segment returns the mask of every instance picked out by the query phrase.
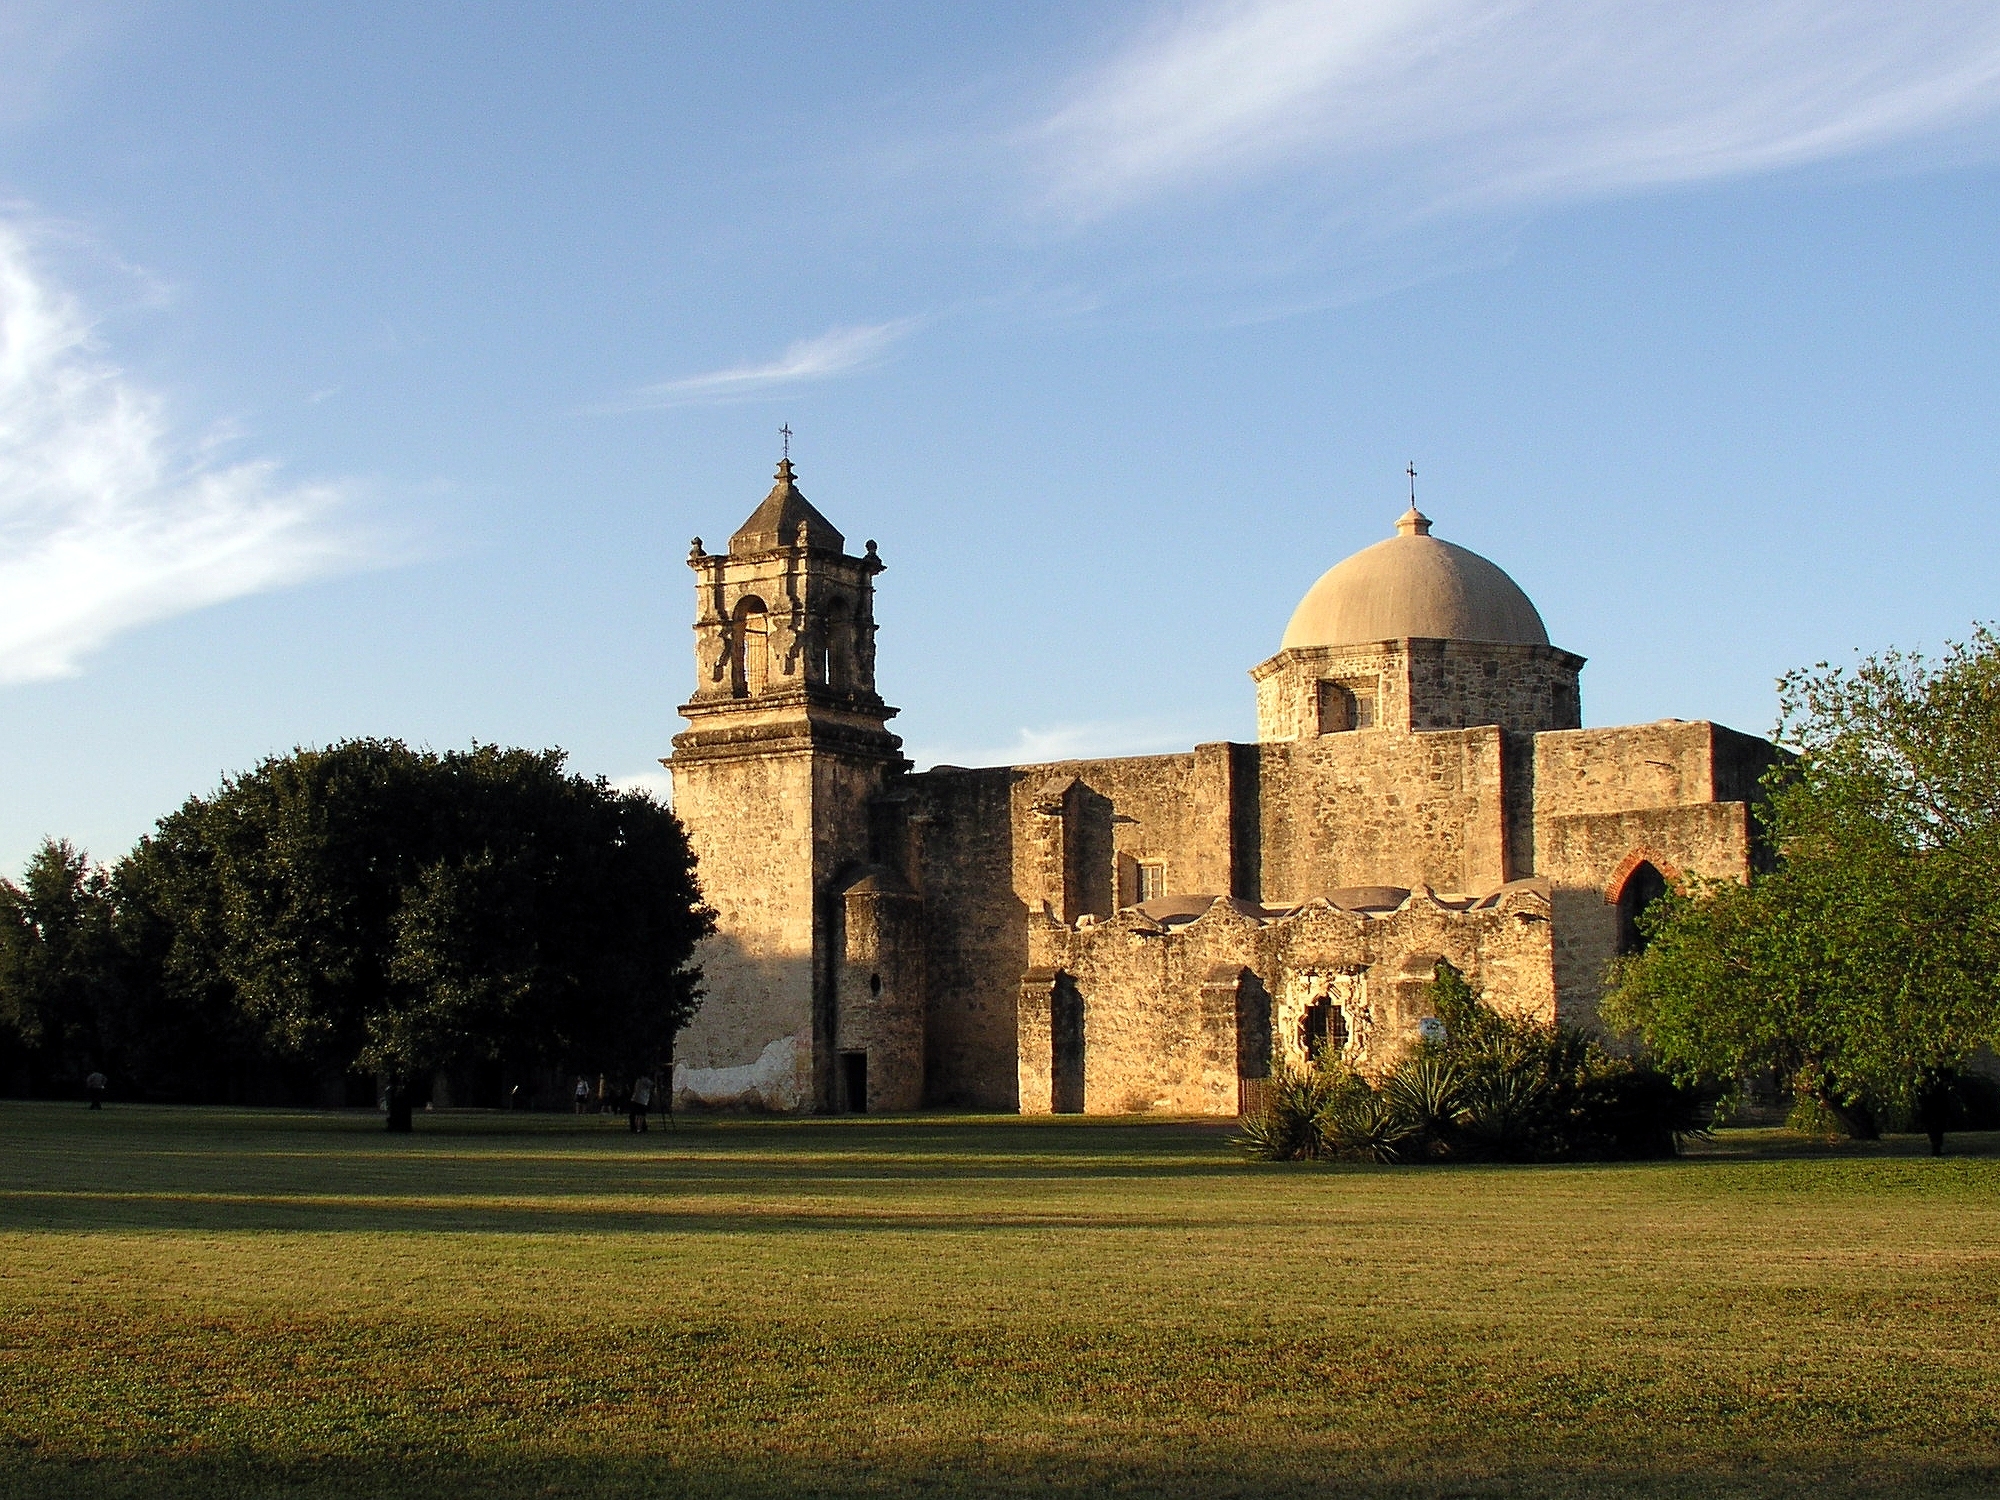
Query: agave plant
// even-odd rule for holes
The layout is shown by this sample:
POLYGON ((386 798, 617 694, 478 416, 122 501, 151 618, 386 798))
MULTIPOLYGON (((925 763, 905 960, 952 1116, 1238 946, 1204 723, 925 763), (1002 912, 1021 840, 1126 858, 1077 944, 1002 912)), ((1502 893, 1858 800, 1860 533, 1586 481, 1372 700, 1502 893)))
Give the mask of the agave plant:
POLYGON ((1390 1163, 1403 1161, 1416 1135, 1415 1126, 1385 1096, 1356 1075, 1349 1075, 1348 1081, 1334 1092, 1321 1113, 1321 1134, 1331 1153, 1345 1159, 1390 1163))
POLYGON ((1461 1125, 1461 1154, 1501 1160, 1532 1160, 1541 1155, 1556 1091, 1546 1073, 1540 1067, 1518 1066, 1478 1070, 1469 1079, 1463 1092, 1466 1113, 1461 1125))
POLYGON ((1239 1142, 1252 1159, 1279 1161, 1320 1159, 1330 1154, 1321 1119, 1339 1084, 1335 1076, 1323 1070, 1287 1064, 1274 1073, 1262 1108, 1244 1121, 1239 1142))
POLYGON ((1423 1051, 1410 1056, 1391 1076, 1382 1090, 1386 1105, 1408 1127, 1406 1154, 1410 1156, 1435 1156, 1449 1153, 1470 1113, 1464 1072, 1449 1052, 1423 1051))

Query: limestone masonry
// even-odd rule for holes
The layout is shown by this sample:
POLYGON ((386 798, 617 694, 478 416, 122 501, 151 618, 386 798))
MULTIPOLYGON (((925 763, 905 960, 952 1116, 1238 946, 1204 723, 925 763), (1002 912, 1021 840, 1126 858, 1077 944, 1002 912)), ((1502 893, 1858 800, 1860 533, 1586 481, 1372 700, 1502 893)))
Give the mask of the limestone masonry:
POLYGON ((696 686, 667 766, 719 930, 700 955, 708 998, 680 1040, 673 1084, 680 1106, 893 1111, 936 1105, 1035 1112, 1239 1112, 1279 1062, 1334 1051, 1377 1069, 1422 1033, 1432 967, 1447 957, 1504 1009, 1591 1024, 1608 961, 1637 942, 1636 913, 1679 875, 1745 879, 1753 855, 1749 805, 1773 747, 1707 721, 1581 729, 1578 656, 1552 646, 1532 602, 1495 564, 1437 538, 1413 506, 1390 537, 1337 565, 1306 593, 1272 657, 1255 667, 1258 742, 1203 744, 1184 754, 914 773, 875 686, 874 541, 859 555, 799 491, 787 460, 770 494, 717 555, 694 543, 696 686))

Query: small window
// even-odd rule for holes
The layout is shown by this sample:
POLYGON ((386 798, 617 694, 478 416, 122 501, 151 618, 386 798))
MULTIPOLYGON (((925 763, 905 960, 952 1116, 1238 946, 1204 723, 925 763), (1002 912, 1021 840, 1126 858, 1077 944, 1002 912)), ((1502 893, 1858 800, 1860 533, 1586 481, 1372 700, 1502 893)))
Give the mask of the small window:
POLYGON ((1343 1007, 1322 996, 1312 1002, 1301 1018, 1298 1031, 1300 1050, 1308 1061, 1317 1063, 1324 1057, 1338 1056, 1346 1050, 1350 1039, 1350 1033, 1343 1007))
POLYGON ((1157 862, 1142 862, 1137 866, 1136 901, 1140 903, 1159 898, 1165 894, 1165 879, 1164 864, 1157 862))
POLYGON ((1318 684, 1318 732, 1323 735, 1375 727, 1376 719, 1376 695, 1373 684, 1354 684, 1335 681, 1323 681, 1318 684))

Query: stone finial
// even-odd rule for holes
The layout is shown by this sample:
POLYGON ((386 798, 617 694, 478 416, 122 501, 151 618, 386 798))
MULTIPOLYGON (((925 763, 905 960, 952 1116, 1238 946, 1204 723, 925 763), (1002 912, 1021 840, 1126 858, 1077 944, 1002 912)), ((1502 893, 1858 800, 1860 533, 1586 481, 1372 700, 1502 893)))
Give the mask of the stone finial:
POLYGON ((1406 512, 1397 519, 1396 528, 1398 534, 1404 536, 1429 536, 1433 522, 1412 504, 1406 512))
POLYGON ((691 565, 699 562, 707 556, 702 538, 698 536, 692 538, 688 561, 691 565))

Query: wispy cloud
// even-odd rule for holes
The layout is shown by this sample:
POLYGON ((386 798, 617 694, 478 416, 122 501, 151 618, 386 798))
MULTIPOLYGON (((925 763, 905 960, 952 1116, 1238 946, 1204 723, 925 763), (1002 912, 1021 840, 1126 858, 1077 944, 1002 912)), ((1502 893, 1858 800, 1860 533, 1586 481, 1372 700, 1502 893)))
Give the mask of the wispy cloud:
POLYGON ((1191 191, 1225 192, 1303 170, 1318 178, 1311 206, 1334 216, 1384 207, 1419 213, 1459 206, 1519 206, 1644 185, 1705 180, 1821 161, 1949 131, 1992 116, 2000 105, 2000 12, 1987 0, 1932 0, 1912 6, 1841 0, 1210 0, 1172 14, 1076 86, 1036 131, 1047 199, 1084 219, 1191 191))
POLYGON ((876 324, 835 327, 816 337, 793 342, 774 360, 758 364, 743 365, 642 387, 607 408, 613 411, 636 411, 748 399, 782 388, 852 373, 880 362, 891 348, 915 328, 919 320, 911 318, 876 324))
POLYGON ((273 461, 223 462, 216 441, 183 441, 170 430, 164 402, 113 365, 93 341, 90 322, 74 300, 45 277, 19 227, 0 222, 0 685, 72 675, 87 655, 130 627, 370 561, 366 545, 337 521, 344 489, 332 484, 286 484, 273 461))

